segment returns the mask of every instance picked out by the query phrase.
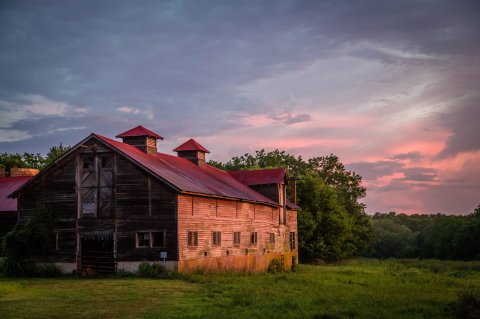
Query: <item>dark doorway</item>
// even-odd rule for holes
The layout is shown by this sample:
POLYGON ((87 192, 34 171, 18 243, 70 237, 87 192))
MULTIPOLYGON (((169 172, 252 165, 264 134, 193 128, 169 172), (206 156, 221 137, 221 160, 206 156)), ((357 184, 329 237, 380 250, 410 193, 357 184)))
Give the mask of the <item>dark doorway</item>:
POLYGON ((83 276, 92 276, 104 274, 111 274, 116 272, 116 265, 114 255, 114 245, 112 236, 87 236, 81 239, 81 250, 79 262, 79 273, 83 276))

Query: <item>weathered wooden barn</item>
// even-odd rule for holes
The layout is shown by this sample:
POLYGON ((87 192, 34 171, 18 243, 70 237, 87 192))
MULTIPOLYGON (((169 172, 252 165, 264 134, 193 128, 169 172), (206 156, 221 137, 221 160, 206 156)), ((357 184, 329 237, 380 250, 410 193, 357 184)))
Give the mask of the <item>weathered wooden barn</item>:
POLYGON ((19 222, 24 221, 31 217, 36 207, 46 206, 57 214, 54 230, 55 248, 47 260, 62 266, 67 272, 75 269, 80 273, 110 273, 121 269, 135 271, 142 261, 160 261, 181 271, 190 271, 199 268, 218 270, 265 270, 273 258, 282 259, 287 268, 298 262, 297 239, 297 212, 299 207, 287 199, 286 189, 287 177, 285 169, 228 172, 212 167, 205 162, 205 156, 209 151, 192 139, 176 148, 178 157, 157 152, 157 143, 163 137, 139 125, 117 136, 122 142, 92 133, 11 195, 18 199, 19 222))
POLYGON ((38 173, 38 169, 22 168, 11 168, 9 176, 6 176, 5 168, 0 168, 0 243, 1 243, 5 234, 11 230, 17 222, 17 200, 13 198, 8 198, 8 195, 31 179, 31 177, 38 173))

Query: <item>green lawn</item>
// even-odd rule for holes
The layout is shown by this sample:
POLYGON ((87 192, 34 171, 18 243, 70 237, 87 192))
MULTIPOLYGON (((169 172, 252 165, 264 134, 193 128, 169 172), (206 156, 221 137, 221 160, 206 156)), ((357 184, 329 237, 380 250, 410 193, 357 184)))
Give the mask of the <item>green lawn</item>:
POLYGON ((406 260, 402 261, 379 261, 362 259, 349 261, 340 265, 311 266, 301 265, 297 273, 263 274, 201 274, 189 275, 183 280, 170 280, 127 278, 107 278, 93 279, 71 278, 41 279, 14 279, 0 278, 0 318, 447 318, 446 307, 457 299, 459 293, 480 288, 480 262, 450 262, 406 260))

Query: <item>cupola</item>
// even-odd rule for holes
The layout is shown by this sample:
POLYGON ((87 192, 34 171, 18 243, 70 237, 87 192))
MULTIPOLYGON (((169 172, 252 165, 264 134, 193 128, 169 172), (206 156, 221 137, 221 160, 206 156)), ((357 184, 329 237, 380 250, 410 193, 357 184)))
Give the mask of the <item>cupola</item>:
POLYGON ((143 152, 149 154, 157 154, 157 139, 163 140, 163 137, 151 131, 140 125, 127 131, 117 135, 116 138, 122 138, 123 143, 131 145, 139 149, 143 152))
POLYGON ((190 139, 184 143, 173 150, 173 151, 178 153, 178 157, 184 158, 190 161, 199 166, 205 165, 205 154, 210 152, 205 148, 193 139, 190 139))

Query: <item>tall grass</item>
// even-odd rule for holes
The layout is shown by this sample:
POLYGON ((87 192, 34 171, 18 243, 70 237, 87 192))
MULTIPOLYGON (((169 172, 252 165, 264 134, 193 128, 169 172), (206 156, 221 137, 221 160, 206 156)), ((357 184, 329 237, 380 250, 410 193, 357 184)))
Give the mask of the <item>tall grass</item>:
POLYGON ((452 318, 452 307, 459 302, 459 295, 467 294, 480 286, 480 262, 445 262, 426 260, 375 260, 357 259, 332 265, 300 265, 297 272, 253 273, 197 273, 185 275, 180 279, 111 278, 95 279, 64 278, 58 279, 0 279, 0 318, 64 318, 66 313, 71 317, 90 318, 292 318, 452 318))

